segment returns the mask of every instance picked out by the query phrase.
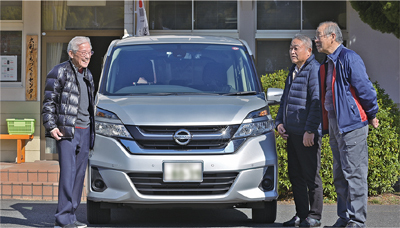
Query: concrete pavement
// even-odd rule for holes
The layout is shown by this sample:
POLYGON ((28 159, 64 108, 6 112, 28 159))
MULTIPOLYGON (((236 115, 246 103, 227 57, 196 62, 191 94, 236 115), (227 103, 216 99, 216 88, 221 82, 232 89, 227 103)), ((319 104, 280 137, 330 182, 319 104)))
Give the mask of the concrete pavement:
MULTIPOLYGON (((294 214, 294 205, 291 205, 278 203, 278 210, 276 222, 273 224, 256 224, 251 221, 251 209, 235 209, 231 210, 215 209, 171 209, 167 210, 161 209, 135 210, 127 208, 119 209, 113 209, 111 224, 105 225, 89 225, 89 227, 281 227, 283 222, 291 218, 294 214)), ((54 213, 56 209, 56 201, 50 201, 7 200, 2 200, 0 212, 0 227, 52 227, 54 223, 54 213)), ((400 209, 400 205, 369 205, 367 227, 399 227, 400 209)), ((322 222, 322 226, 327 225, 332 225, 336 220, 336 205, 324 205, 322 222)), ((77 212, 77 216, 79 221, 87 223, 86 218, 86 204, 82 203, 77 212)))

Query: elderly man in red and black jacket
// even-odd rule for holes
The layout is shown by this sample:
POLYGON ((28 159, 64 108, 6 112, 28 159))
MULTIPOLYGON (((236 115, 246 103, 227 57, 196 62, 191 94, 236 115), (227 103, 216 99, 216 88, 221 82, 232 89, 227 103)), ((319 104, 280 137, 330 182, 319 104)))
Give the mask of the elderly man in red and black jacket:
POLYGON ((322 182, 319 172, 320 168, 321 146, 320 117, 320 108, 318 78, 319 63, 312 53, 312 43, 309 37, 302 35, 296 35, 291 42, 289 55, 293 64, 287 78, 278 113, 275 121, 277 130, 282 137, 287 140, 288 166, 289 177, 292 187, 296 209, 296 215, 290 220, 282 224, 285 226, 316 227, 321 225, 321 217, 323 205, 323 193, 322 182))
POLYGON ((327 54, 326 61, 321 66, 319 73, 323 132, 330 134, 330 144, 333 155, 333 171, 334 183, 337 194, 337 213, 339 217, 333 227, 365 227, 367 208, 368 186, 367 182, 368 166, 368 150, 367 139, 369 122, 375 129, 380 125, 376 116, 378 108, 376 92, 367 75, 365 66, 360 56, 350 49, 345 48, 342 44, 343 40, 341 30, 335 22, 322 22, 316 32, 315 40, 318 51, 327 54))

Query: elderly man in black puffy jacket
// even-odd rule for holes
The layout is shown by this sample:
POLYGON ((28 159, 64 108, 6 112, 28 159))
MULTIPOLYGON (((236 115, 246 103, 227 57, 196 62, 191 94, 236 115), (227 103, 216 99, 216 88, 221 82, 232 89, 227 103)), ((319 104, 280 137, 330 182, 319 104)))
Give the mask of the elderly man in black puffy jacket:
POLYGON ((78 37, 73 38, 69 43, 67 51, 70 59, 67 61, 55 66, 48 74, 46 80, 42 112, 43 122, 46 132, 46 136, 50 136, 57 140, 56 145, 59 157, 60 175, 59 182, 58 205, 55 217, 55 227, 87 227, 87 225, 77 221, 75 212, 80 203, 88 158, 89 150, 93 148, 95 135, 94 126, 94 85, 91 72, 87 68, 93 53, 89 37, 78 37))
POLYGON ((278 132, 283 138, 287 140, 288 166, 289 178, 291 182, 294 198, 296 210, 296 215, 288 221, 283 223, 284 226, 317 227, 321 225, 321 216, 323 204, 323 195, 322 182, 319 172, 320 168, 321 146, 320 111, 319 94, 318 73, 320 65, 312 53, 312 43, 310 38, 299 34, 292 39, 289 51, 290 56, 293 64, 285 83, 285 87, 276 119, 276 128, 278 132))

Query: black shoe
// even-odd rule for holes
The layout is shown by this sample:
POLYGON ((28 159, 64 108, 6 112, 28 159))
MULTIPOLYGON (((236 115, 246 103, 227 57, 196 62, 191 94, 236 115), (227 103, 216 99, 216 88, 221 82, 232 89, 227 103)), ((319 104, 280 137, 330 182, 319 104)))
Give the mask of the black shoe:
POLYGON ((319 220, 308 217, 306 219, 302 221, 299 225, 299 227, 317 227, 321 226, 321 222, 319 220))
POLYGON ((300 223, 300 218, 298 216, 294 216, 291 220, 284 222, 283 225, 285 227, 298 227, 300 223))
POLYGON ((63 226, 56 223, 54 227, 55 228, 77 228, 79 227, 74 224, 70 224, 66 225, 63 226))
POLYGON ((79 228, 86 228, 87 226, 87 224, 82 223, 78 221, 75 221, 74 224, 79 228))
POLYGON ((366 227, 365 224, 359 225, 361 224, 356 223, 351 221, 351 222, 348 223, 346 227, 347 228, 362 227, 366 227))
POLYGON ((341 219, 339 218, 336 222, 336 223, 331 226, 324 226, 324 228, 339 227, 345 227, 347 226, 347 222, 345 222, 341 219))

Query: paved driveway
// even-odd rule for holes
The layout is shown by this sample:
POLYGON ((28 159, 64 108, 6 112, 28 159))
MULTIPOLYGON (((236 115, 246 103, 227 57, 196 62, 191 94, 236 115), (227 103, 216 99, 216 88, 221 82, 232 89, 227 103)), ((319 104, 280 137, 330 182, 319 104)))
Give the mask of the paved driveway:
MULTIPOLYGON (((91 227, 281 227, 283 222, 291 218, 294 214, 294 205, 278 204, 278 210, 277 219, 274 224, 256 224, 251 221, 251 209, 229 209, 225 210, 221 209, 175 209, 163 210, 159 209, 151 210, 135 210, 127 208, 121 209, 114 209, 112 212, 112 224, 106 225, 88 226, 91 227)), ((52 227, 54 223, 54 213, 56 209, 56 202, 51 201, 2 200, 0 212, 0 227, 52 227)), ((400 209, 400 205, 369 205, 367 227, 399 227, 400 209)), ((322 223, 322 225, 332 225, 336 219, 336 205, 324 205, 322 223)), ((86 204, 82 203, 77 212, 78 220, 86 223, 86 204)))

